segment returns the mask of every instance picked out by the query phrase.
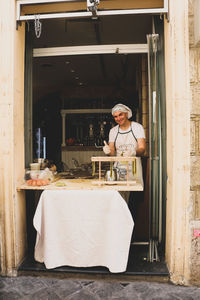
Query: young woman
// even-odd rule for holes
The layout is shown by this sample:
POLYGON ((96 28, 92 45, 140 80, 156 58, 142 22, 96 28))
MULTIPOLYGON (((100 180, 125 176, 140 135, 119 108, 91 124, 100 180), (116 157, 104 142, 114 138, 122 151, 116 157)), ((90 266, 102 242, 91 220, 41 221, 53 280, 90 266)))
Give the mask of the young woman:
MULTIPOLYGON (((144 154, 146 148, 145 135, 144 130, 142 125, 136 122, 128 120, 132 117, 132 112, 130 108, 123 104, 116 104, 112 109, 112 114, 117 125, 110 130, 109 135, 109 146, 105 141, 105 145, 103 148, 104 153, 107 155, 128 157, 132 156, 136 156, 140 157, 144 154)), ((137 160, 137 178, 139 178, 143 186, 142 166, 141 161, 141 157, 137 160)), ((119 174, 125 172, 126 165, 118 163, 114 166, 117 167, 119 174)), ((131 170, 129 175, 130 180, 134 179, 131 170)), ((131 164, 129 169, 131 169, 131 164)))

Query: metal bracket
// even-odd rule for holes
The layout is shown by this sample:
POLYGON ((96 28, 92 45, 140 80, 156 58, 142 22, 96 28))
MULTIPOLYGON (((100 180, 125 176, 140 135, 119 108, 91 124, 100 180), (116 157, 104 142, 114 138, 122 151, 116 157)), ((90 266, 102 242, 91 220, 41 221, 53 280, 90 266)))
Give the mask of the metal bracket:
POLYGON ((93 19, 97 19, 97 8, 100 2, 100 0, 87 0, 87 10, 91 12, 92 12, 92 17, 93 19))
POLYGON ((168 12, 166 13, 166 17, 168 24, 170 21, 170 13, 168 9, 168 12))
POLYGON ((40 15, 35 15, 35 19, 34 23, 35 29, 35 34, 37 38, 40 38, 42 30, 42 23, 40 21, 40 15))
POLYGON ((170 13, 169 8, 170 2, 171 1, 167 0, 167 11, 166 16, 168 24, 170 21, 170 13))

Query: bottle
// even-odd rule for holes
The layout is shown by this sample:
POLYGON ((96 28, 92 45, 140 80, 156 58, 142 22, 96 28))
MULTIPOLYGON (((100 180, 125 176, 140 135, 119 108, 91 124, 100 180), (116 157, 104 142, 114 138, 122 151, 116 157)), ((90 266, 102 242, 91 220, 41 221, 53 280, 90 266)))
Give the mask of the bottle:
POLYGON ((93 125, 91 122, 89 125, 89 133, 88 144, 89 146, 93 146, 95 141, 94 140, 94 136, 93 125))

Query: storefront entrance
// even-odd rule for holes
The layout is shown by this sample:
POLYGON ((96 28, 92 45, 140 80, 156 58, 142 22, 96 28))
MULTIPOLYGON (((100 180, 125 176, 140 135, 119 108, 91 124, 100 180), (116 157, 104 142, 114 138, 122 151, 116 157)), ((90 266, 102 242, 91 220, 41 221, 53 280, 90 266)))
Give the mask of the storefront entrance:
MULTIPOLYGON (((130 204, 130 208, 135 215, 136 208, 135 203, 138 203, 137 220, 133 240, 135 249, 141 247, 146 248, 138 261, 145 260, 152 262, 163 260, 165 217, 165 136, 164 80, 160 74, 158 66, 163 64, 162 59, 162 21, 158 21, 159 17, 145 16, 107 17, 95 20, 88 19, 78 20, 43 21, 41 36, 37 38, 31 23, 27 26, 26 69, 26 100, 25 105, 27 126, 25 130, 26 144, 26 166, 35 158, 34 145, 34 136, 36 127, 42 127, 47 140, 47 158, 68 164, 64 159, 63 153, 68 145, 63 145, 61 109, 92 109, 96 108, 109 109, 117 102, 122 102, 130 106, 134 112, 134 119, 144 126, 149 147, 144 160, 144 174, 146 182, 145 192, 136 194, 132 198, 137 199, 134 204, 130 204), (82 54, 85 45, 106 45, 104 49, 100 49, 98 54, 90 53, 90 47, 82 54), (156 35, 149 35, 147 41, 146 36, 154 31, 156 26, 161 34, 161 39, 156 35), (110 46, 114 46, 108 55, 104 50, 110 46), (29 110, 31 102, 34 110, 29 110), (130 49, 122 47, 128 44, 130 49), (75 55, 77 48, 80 52, 75 55), (60 56, 59 50, 64 51, 60 56), (32 133, 32 138, 30 138, 30 129, 32 133), (33 89, 29 89, 32 84, 33 89)), ((90 147, 98 143, 88 144, 88 141, 83 141, 83 136, 87 136, 90 123, 94 121, 94 116, 90 118, 84 132, 71 130, 76 126, 82 128, 85 122, 81 114, 70 116, 66 122, 67 129, 65 139, 74 138, 77 147, 85 146, 90 147), (74 125, 70 127, 70 123, 74 125)), ((108 127, 112 125, 112 118, 102 114, 95 118, 96 123, 93 127, 100 131, 100 125, 103 120, 107 120, 104 133, 106 138, 108 127)), ((28 206, 28 220, 35 208, 28 206)), ((30 239, 29 244, 33 250, 34 241, 30 239)), ((130 264, 132 259, 130 254, 130 264)))
MULTIPOLYGON (((119 15, 119 10, 135 10, 126 12, 126 16, 133 14, 138 15, 158 15, 157 20, 164 24, 164 47, 157 49, 165 49, 165 72, 159 72, 160 81, 166 84, 166 95, 165 107, 167 119, 167 135, 162 135, 163 140, 167 140, 167 192, 162 189, 163 202, 167 193, 166 209, 166 226, 164 225, 166 232, 166 243, 165 250, 167 264, 169 268, 171 281, 177 284, 191 284, 191 280, 198 281, 196 274, 196 251, 198 244, 193 236, 193 230, 199 227, 196 210, 198 205, 196 198, 198 191, 193 191, 193 184, 190 179, 196 174, 192 171, 197 165, 195 160, 191 159, 190 154, 195 149, 190 144, 190 138, 197 140, 198 136, 193 137, 191 121, 193 125, 193 116, 191 116, 191 104, 196 110, 196 97, 198 93, 196 89, 193 98, 190 89, 194 87, 189 75, 194 75, 193 66, 197 67, 194 60, 191 72, 189 54, 197 51, 189 42, 189 32, 193 33, 193 22, 188 22, 188 18, 193 10, 190 2, 181 0, 169 2, 169 16, 164 15, 167 11, 163 11, 163 7, 168 1, 150 1, 103 0, 100 2, 111 6, 103 12, 104 7, 98 8, 102 16, 111 12, 106 10, 115 10, 113 16, 119 15), (165 19, 160 21, 160 14, 165 19), (166 80, 161 77, 166 74, 166 80), (136 7, 131 7, 132 3, 136 7), (148 9, 144 4, 148 5, 148 9)), ((28 149, 30 144, 24 138, 24 128, 29 128, 30 143, 33 137, 32 130, 28 117, 24 120, 24 107, 26 116, 30 116, 27 111, 32 109, 32 105, 29 101, 27 86, 24 90, 25 26, 29 20, 29 26, 35 19, 40 21, 54 19, 69 18, 65 15, 69 13, 72 19, 72 6, 68 10, 65 4, 71 2, 74 6, 79 1, 36 0, 1 1, 1 16, 2 30, 0 35, 2 56, 1 65, 1 96, 2 100, 1 111, 1 189, 1 255, 1 274, 7 276, 17 275, 17 268, 26 256, 27 227, 26 216, 26 196, 23 187, 25 167, 25 142, 28 149), (29 11, 25 10, 26 6, 30 8, 29 11), (40 13, 40 18, 34 16, 40 13)), ((87 18, 92 18, 92 12, 87 11, 87 4, 82 8, 73 9, 73 13, 78 13, 74 19, 81 19, 80 13, 87 12, 87 18)), ((155 26, 155 30, 149 29, 148 34, 159 34, 159 42, 163 36, 159 31, 160 26, 155 26)), ((28 88, 32 91, 31 80, 28 84, 28 88)), ((26 161, 30 152, 26 152, 26 161)), ((198 129, 195 124, 195 133, 198 129)), ((139 22, 139 28, 143 23, 139 22)), ((133 30, 137 31, 136 25, 133 30)), ((83 5, 86 2, 80 1, 83 5)), ((161 94, 165 89, 161 89, 161 94)))

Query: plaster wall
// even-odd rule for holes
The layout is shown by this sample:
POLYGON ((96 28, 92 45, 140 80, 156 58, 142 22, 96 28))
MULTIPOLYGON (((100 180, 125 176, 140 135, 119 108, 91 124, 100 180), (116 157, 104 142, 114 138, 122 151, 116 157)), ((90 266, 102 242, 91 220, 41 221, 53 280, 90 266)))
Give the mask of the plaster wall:
POLYGON ((199 258, 200 252, 200 237, 193 236, 193 229, 200 229, 200 50, 199 35, 199 31, 197 32, 196 24, 200 21, 199 6, 199 1, 193 0, 189 0, 189 52, 190 74, 190 81, 191 97, 190 112, 191 134, 191 144, 190 155, 191 171, 190 176, 191 180, 190 187, 191 211, 189 227, 190 229, 190 235, 191 253, 190 260, 191 276, 190 281, 195 284, 200 284, 200 262, 199 258))
POLYGON ((166 84, 166 105, 167 127, 167 190, 166 225, 166 260, 169 268, 171 279, 175 284, 189 284, 190 278, 190 241, 191 233, 189 223, 191 212, 190 187, 190 94, 189 75, 188 18, 188 0, 171 0, 169 3, 169 21, 165 18, 165 62, 166 84))

